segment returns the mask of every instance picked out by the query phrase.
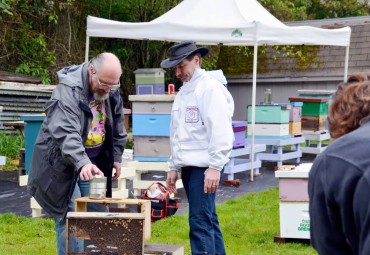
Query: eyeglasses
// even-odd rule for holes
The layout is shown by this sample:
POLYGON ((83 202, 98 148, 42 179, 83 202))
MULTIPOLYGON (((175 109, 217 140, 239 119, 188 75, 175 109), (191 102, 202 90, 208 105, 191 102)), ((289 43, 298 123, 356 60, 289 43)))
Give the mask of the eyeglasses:
POLYGON ((104 90, 108 88, 111 90, 109 91, 116 91, 119 87, 120 89, 120 82, 119 80, 117 84, 108 84, 101 82, 97 74, 97 72, 92 73, 95 75, 96 75, 97 80, 100 87, 104 89, 104 90))

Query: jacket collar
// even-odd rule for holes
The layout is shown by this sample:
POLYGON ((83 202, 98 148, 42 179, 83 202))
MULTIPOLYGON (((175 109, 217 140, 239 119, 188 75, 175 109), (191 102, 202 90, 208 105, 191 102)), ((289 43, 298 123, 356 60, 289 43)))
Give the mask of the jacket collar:
POLYGON ((83 88, 82 87, 83 92, 84 93, 82 93, 86 100, 87 100, 90 92, 89 79, 88 67, 91 61, 86 63, 85 63, 82 68, 81 76, 82 80, 82 84, 83 88))
POLYGON ((203 69, 195 69, 194 73, 192 77, 188 82, 184 82, 183 86, 182 86, 181 90, 188 91, 194 90, 198 82, 201 77, 205 72, 205 70, 203 69))

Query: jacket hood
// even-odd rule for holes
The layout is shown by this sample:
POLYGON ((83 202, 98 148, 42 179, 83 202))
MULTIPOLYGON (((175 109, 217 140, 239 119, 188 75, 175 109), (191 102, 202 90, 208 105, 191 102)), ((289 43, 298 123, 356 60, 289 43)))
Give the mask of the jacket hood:
POLYGON ((222 70, 215 70, 211 71, 206 71, 207 73, 208 74, 220 82, 224 85, 226 86, 227 85, 227 81, 225 76, 224 75, 222 70))
POLYGON ((62 68, 62 69, 57 72, 58 77, 59 79, 59 83, 72 87, 76 86, 81 88, 82 89, 87 82, 87 71, 88 63, 84 63, 80 65, 74 65, 62 68))

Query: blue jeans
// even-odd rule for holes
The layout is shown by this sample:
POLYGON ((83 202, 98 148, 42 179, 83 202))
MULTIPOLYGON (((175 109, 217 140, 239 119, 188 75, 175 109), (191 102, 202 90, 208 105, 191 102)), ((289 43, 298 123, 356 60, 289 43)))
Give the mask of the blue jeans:
MULTIPOLYGON (((58 255, 66 255, 66 219, 55 219, 55 226, 57 242, 57 251, 58 255)), ((78 180, 75 187, 74 191, 68 205, 68 212, 75 211, 75 207, 74 205, 75 199, 82 197, 89 196, 89 181, 78 180)), ((68 248, 70 252, 81 252, 85 249, 82 241, 77 239, 73 236, 69 236, 68 243, 68 248)), ((101 204, 91 203, 87 203, 87 211, 107 211, 106 207, 101 204)))
POLYGON ((213 255, 224 255, 225 253, 224 243, 218 220, 217 213, 216 214, 215 194, 204 193, 204 173, 207 168, 190 166, 185 169, 187 170, 182 170, 181 178, 185 189, 189 204, 189 221, 190 231, 189 235, 191 247, 192 255, 206 254, 213 255))

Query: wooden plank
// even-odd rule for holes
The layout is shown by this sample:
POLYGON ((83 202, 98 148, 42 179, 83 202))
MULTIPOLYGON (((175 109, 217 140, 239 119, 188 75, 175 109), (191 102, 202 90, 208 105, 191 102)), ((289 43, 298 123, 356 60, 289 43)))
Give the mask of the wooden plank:
POLYGON ((289 101, 307 102, 328 102, 329 100, 329 98, 310 98, 299 97, 295 98, 289 98, 289 101))
POLYGON ((24 83, 12 82, 8 82, 0 81, 0 89, 4 94, 5 90, 13 91, 12 90, 22 91, 37 92, 41 92, 46 95, 51 94, 56 85, 33 84, 24 83))
POLYGON ((127 167, 132 167, 136 169, 134 170, 145 171, 166 171, 166 172, 170 171, 168 162, 143 162, 133 161, 127 163, 127 167))
POLYGON ((175 98, 175 95, 164 95, 166 94, 160 95, 156 95, 150 94, 152 95, 129 95, 129 101, 133 101, 150 102, 158 102, 156 101, 165 102, 173 102, 175 98))
POLYGON ((43 83, 41 78, 28 75, 21 74, 8 72, 2 71, 0 71, 0 80, 3 81, 20 82, 37 84, 43 83))
POLYGON ((20 131, 22 135, 22 137, 25 137, 24 130, 25 122, 23 121, 14 121, 12 122, 4 122, 2 123, 4 127, 13 127, 15 129, 20 131))
POLYGON ((144 254, 151 254, 170 255, 184 255, 184 250, 183 246, 173 245, 155 244, 145 244, 144 247, 144 254))
POLYGON ((337 91, 335 90, 311 90, 305 89, 303 90, 297 90, 299 94, 309 94, 322 95, 326 95, 330 96, 334 94, 337 91))
POLYGON ((68 212, 67 217, 69 219, 82 219, 86 218, 93 219, 145 219, 145 215, 142 213, 122 213, 102 212, 68 212))

